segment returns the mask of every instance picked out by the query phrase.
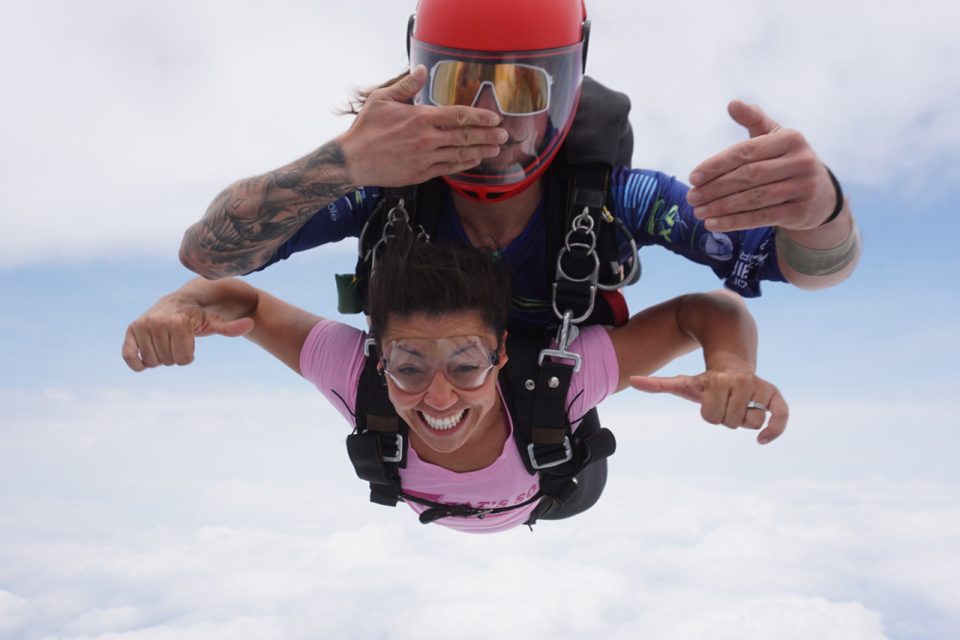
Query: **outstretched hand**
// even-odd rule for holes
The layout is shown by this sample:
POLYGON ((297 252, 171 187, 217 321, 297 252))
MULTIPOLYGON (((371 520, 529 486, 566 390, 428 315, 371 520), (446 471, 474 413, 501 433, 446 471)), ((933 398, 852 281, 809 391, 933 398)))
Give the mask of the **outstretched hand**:
POLYGON ((722 424, 732 429, 743 427, 760 430, 757 440, 761 444, 767 444, 781 435, 786 427, 789 415, 788 405, 775 386, 753 374, 745 372, 724 372, 708 371, 695 376, 684 375, 669 377, 643 376, 632 376, 629 381, 634 388, 649 393, 670 393, 701 405, 701 414, 704 420, 712 424, 722 424), (757 404, 767 409, 753 408, 757 404), (768 411, 771 416, 767 422, 768 411))
POLYGON ((122 356, 128 367, 136 372, 162 365, 187 365, 194 360, 195 338, 216 334, 231 337, 238 337, 249 333, 254 327, 254 319, 247 317, 227 321, 214 313, 206 311, 197 305, 180 303, 174 296, 166 296, 127 327, 122 349, 122 356))
POLYGON ((495 157, 500 153, 500 145, 508 140, 506 129, 499 128, 500 116, 490 110, 460 105, 452 106, 412 105, 411 101, 427 81, 427 69, 420 65, 395 84, 373 91, 366 100, 351 128, 337 139, 343 150, 351 183, 357 185, 402 186, 420 183, 435 177, 461 172, 478 165, 484 158, 495 157))
POLYGON ((711 231, 730 231, 770 226, 777 226, 794 230, 812 229, 824 222, 836 205, 836 193, 826 169, 802 134, 795 130, 782 128, 759 107, 734 100, 728 104, 728 111, 733 120, 747 129, 750 139, 738 143, 700 163, 690 174, 691 189, 686 197, 697 218, 705 221, 706 228, 711 231))

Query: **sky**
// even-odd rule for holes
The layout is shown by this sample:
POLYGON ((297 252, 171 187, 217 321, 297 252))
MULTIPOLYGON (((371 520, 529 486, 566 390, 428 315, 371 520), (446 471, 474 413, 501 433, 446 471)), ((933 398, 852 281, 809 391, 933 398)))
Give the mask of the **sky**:
MULTIPOLYGON (((191 366, 132 374, 118 356, 125 327, 160 296, 191 277, 176 258, 181 235, 228 182, 284 165, 346 130, 350 119, 334 114, 354 88, 373 86, 405 68, 404 30, 414 0, 233 2, 42 1, 6 5, 0 33, 0 214, 6 239, 0 274, 0 639, 421 638, 549 635, 557 638, 951 640, 960 635, 960 431, 955 406, 960 225, 954 213, 960 190, 959 4, 933 0, 909 3, 811 0, 803 3, 589 0, 593 28, 587 73, 631 96, 635 165, 686 177, 694 165, 746 135, 726 116, 726 102, 737 97, 760 105, 783 126, 799 129, 843 183, 863 234, 864 255, 852 279, 833 289, 811 293, 772 283, 750 305, 761 330, 759 374, 778 385, 792 407, 790 425, 781 440, 761 448, 750 433, 703 424, 696 407, 679 399, 625 392, 603 404, 600 416, 620 442, 603 500, 582 516, 490 536, 470 536, 420 524, 407 509, 371 506, 344 453, 344 423, 314 390, 244 340, 206 339, 191 366)), ((355 245, 344 243, 296 257, 250 278, 253 283, 327 317, 336 315, 332 273, 352 271, 355 245)), ((627 295, 633 310, 678 294, 719 286, 712 273, 656 248, 643 250, 644 277, 627 295)), ((703 366, 694 354, 668 367, 664 373, 698 373, 703 366)))

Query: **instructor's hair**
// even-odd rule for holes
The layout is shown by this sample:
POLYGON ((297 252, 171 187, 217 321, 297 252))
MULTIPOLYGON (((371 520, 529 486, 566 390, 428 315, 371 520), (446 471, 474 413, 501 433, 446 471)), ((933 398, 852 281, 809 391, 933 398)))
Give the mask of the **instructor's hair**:
POLYGON ((410 69, 406 69, 397 75, 375 87, 364 89, 355 88, 352 92, 345 107, 335 110, 335 115, 358 115, 365 104, 367 100, 374 91, 394 85, 410 73, 410 69))
POLYGON ((390 317, 420 314, 435 316, 474 311, 478 312, 484 322, 494 333, 499 341, 507 325, 511 296, 509 277, 497 254, 489 250, 426 241, 415 236, 409 228, 404 228, 388 241, 376 260, 375 269, 370 278, 368 293, 368 306, 371 334, 380 340, 390 317))

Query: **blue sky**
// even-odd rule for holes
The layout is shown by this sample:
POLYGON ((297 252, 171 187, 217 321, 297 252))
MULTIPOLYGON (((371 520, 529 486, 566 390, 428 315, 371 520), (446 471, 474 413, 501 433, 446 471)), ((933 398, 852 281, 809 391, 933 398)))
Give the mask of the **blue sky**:
MULTIPOLYGON (((352 87, 373 85, 403 68, 403 27, 414 2, 366 2, 332 8, 321 3, 124 3, 102 0, 82 5, 51 1, 13 6, 0 29, 0 149, 0 210, 7 237, 0 275, 0 638, 200 638, 425 637, 458 628, 464 637, 550 633, 558 637, 949 639, 960 631, 960 474, 954 468, 960 442, 955 407, 960 226, 954 213, 960 194, 960 86, 955 69, 960 8, 931 0, 909 6, 813 0, 800 7, 740 0, 721 9, 696 1, 644 7, 628 0, 593 0, 589 73, 632 96, 636 164, 683 176, 699 161, 743 137, 724 112, 728 98, 757 101, 784 125, 799 128, 845 184, 864 236, 864 256, 853 279, 829 291, 807 292, 772 284, 751 304, 761 329, 760 373, 778 385, 791 404, 791 424, 781 441, 761 449, 751 435, 703 424, 695 407, 673 398, 621 393, 600 412, 621 442, 601 504, 577 520, 489 537, 470 537, 420 525, 408 512, 370 506, 343 453, 344 424, 312 389, 243 340, 206 339, 192 366, 133 375, 118 357, 124 328, 157 297, 189 277, 175 257, 180 235, 228 181, 275 167, 328 141, 349 123, 331 114, 352 87), (360 592, 392 594, 375 613, 361 609, 360 592), (570 600, 541 595, 543 579, 570 600)), ((288 261, 252 278, 255 283, 324 315, 334 315, 332 273, 353 268, 353 245, 345 244, 288 261)), ((628 295, 633 310, 682 292, 718 286, 711 273, 655 248, 643 251, 645 277, 628 295)), ((700 371, 696 355, 670 366, 667 373, 700 371)))

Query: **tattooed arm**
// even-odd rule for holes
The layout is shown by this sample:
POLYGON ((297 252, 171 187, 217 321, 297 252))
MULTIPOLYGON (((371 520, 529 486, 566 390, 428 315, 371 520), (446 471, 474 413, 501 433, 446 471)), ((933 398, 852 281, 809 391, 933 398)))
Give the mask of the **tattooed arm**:
POLYGON ((487 109, 458 106, 437 107, 408 104, 426 81, 426 70, 422 65, 395 84, 371 92, 350 130, 302 159, 264 175, 237 182, 225 189, 213 202, 202 219, 185 232, 179 257, 186 267, 210 279, 246 273, 267 263, 283 243, 294 235, 317 211, 359 186, 400 186, 418 184, 434 177, 456 173, 477 165, 482 158, 496 156, 507 139, 506 131, 496 126, 501 118, 487 109))
POLYGON ((180 249, 180 261, 192 271, 211 279, 246 273, 264 264, 313 214, 354 188, 349 182, 343 150, 337 141, 331 141, 305 157, 269 173, 232 184, 216 197, 201 220, 186 231, 180 249))

